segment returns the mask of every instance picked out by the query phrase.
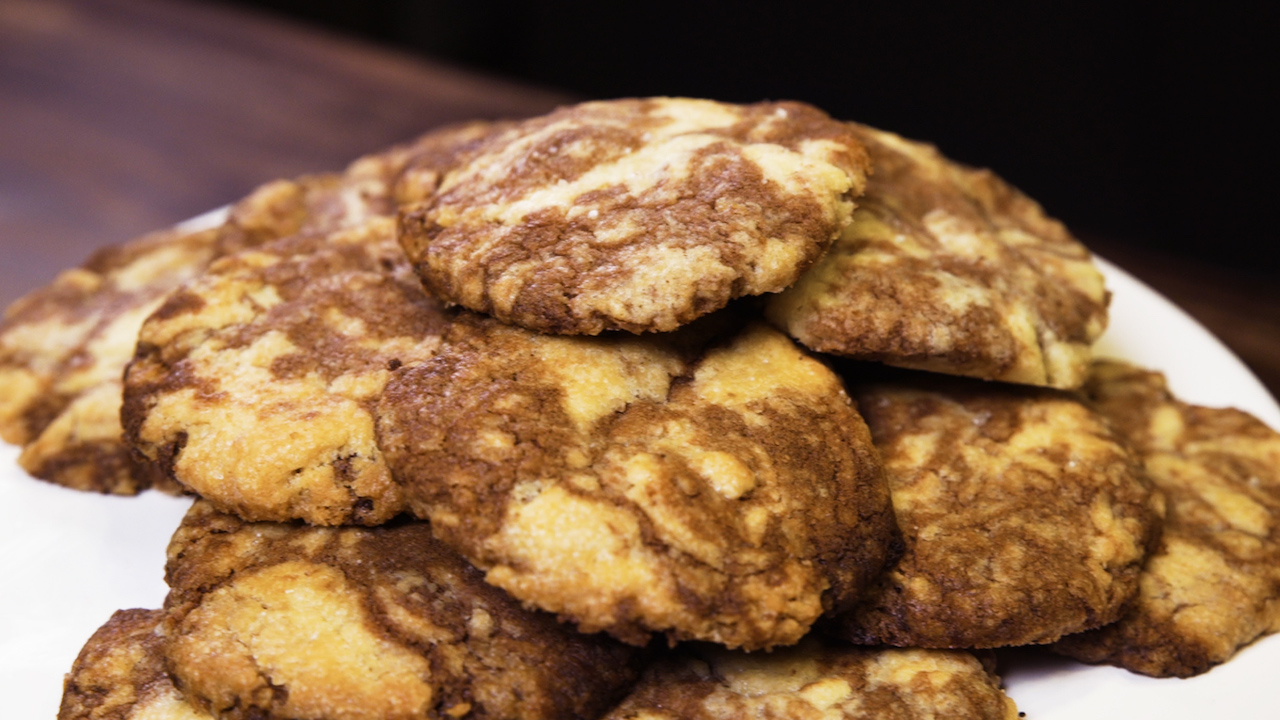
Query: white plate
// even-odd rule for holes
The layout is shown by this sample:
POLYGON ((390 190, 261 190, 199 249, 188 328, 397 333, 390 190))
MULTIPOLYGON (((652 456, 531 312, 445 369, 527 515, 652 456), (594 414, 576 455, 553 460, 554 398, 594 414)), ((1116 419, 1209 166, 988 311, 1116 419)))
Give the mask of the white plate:
MULTIPOLYGON (((59 706, 62 680, 86 639, 118 608, 159 608, 167 591, 163 581, 164 549, 189 502, 149 492, 137 498, 102 497, 68 490, 31 479, 16 466, 17 449, 0 444, 0 505, 6 512, 0 527, 0 698, 4 698, 6 719, 53 719, 59 706)), ((1255 643, 1227 664, 1191 680, 1154 680, 1109 667, 1087 667, 1062 659, 1034 656, 1007 670, 1006 685, 1019 706, 1033 720, 1161 718, 1167 720, 1231 717, 1240 720, 1280 717, 1280 685, 1273 680, 1280 665, 1280 635, 1255 643)), ((1178 308, 1124 272, 1103 261, 1102 266, 1114 295, 1110 330, 1100 342, 1098 352, 1166 371, 1175 394, 1197 404, 1238 407, 1252 412, 1273 427, 1280 427, 1280 408, 1246 367, 1212 336, 1178 308)))

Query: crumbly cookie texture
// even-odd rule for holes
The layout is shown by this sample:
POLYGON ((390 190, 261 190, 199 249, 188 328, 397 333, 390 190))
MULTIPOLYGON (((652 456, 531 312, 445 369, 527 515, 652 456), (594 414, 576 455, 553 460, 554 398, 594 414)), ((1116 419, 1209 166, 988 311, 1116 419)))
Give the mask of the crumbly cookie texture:
POLYGON ((58 720, 213 720, 213 716, 191 705, 174 686, 165 669, 158 627, 164 615, 163 610, 118 610, 86 643, 65 680, 58 720))
POLYGON ((200 708, 226 719, 397 720, 428 718, 520 719, 596 717, 615 702, 637 678, 641 653, 607 637, 578 634, 546 614, 526 610, 509 596, 484 582, 482 574, 432 537, 427 524, 411 520, 372 528, 321 528, 299 524, 247 523, 198 501, 171 542, 166 577, 172 589, 165 605, 164 654, 176 685, 200 708))
POLYGON ((76 489, 131 495, 152 486, 175 493, 182 489, 146 463, 135 462, 123 440, 120 419, 121 379, 142 323, 173 289, 202 273, 213 259, 299 233, 325 233, 358 226, 373 218, 390 216, 401 203, 419 202, 435 191, 443 171, 464 156, 478 140, 501 125, 474 123, 432 132, 412 143, 362 158, 341 174, 309 176, 267 183, 230 208, 227 221, 215 230, 186 234, 170 230, 98 251, 80 267, 63 272, 50 284, 11 304, 0 324, 0 438, 25 447, 19 462, 32 475, 76 489))
POLYGON ((932 720, 936 718, 963 718, 969 720, 1012 720, 1019 717, 1014 702, 1001 691, 999 678, 980 660, 968 652, 914 649, 870 649, 823 643, 810 637, 797 646, 752 655, 709 646, 685 645, 650 669, 629 697, 602 720, 720 720, 724 718, 786 718, 792 720, 932 720))
POLYGON ((1118 619, 1136 592, 1143 562, 1157 542, 1161 507, 1136 458, 1102 417, 1071 395, 1048 390, 899 373, 896 380, 860 385, 855 375, 849 385, 883 459, 905 548, 902 558, 880 578, 856 609, 836 622, 840 635, 858 643, 941 648, 978 648, 1047 643, 1118 619))
POLYGON ((1139 596, 1127 614, 1108 627, 1062 639, 1052 649, 1083 661, 1116 665, 1145 675, 1190 677, 1228 660, 1240 647, 1280 627, 1280 434, 1241 410, 1198 407, 1172 397, 1162 375, 1115 361, 1098 361, 1083 391, 1137 449, 1153 482, 1168 498, 1163 541, 1142 572, 1139 596))
POLYGON ((252 520, 303 519, 314 524, 379 524, 404 510, 403 496, 377 448, 373 410, 394 369, 422 362, 434 353, 446 322, 439 305, 424 293, 394 240, 394 220, 374 217, 355 228, 330 234, 301 234, 222 259, 204 275, 173 293, 143 327, 138 337, 137 356, 127 371, 123 416, 130 444, 183 485, 222 509, 252 520))
POLYGON ((594 338, 541 335, 464 312, 451 324, 439 354, 427 363, 398 371, 382 398, 378 437, 394 473, 406 489, 411 509, 431 522, 436 534, 487 572, 487 580, 529 604, 561 615, 587 632, 604 630, 637 645, 657 631, 674 640, 699 639, 752 649, 795 643, 824 610, 846 606, 883 565, 894 530, 887 490, 869 437, 835 374, 776 331, 759 325, 710 344, 707 338, 722 330, 698 324, 681 333, 636 338, 618 334, 594 338))
POLYGON ((603 330, 670 331, 741 296, 777 292, 788 286, 820 255, 849 220, 854 198, 862 191, 868 169, 867 155, 850 128, 808 105, 787 102, 738 106, 704 100, 656 98, 585 103, 529 120, 494 135, 461 166, 445 176, 436 196, 402 214, 401 241, 427 287, 441 298, 530 329, 561 334, 597 334, 603 330))
POLYGON ((1046 216, 1040 206, 989 171, 966 168, 945 158, 932 147, 864 126, 852 126, 871 154, 874 172, 851 222, 826 255, 791 288, 770 301, 767 312, 772 321, 813 350, 943 373, 1062 388, 1079 387, 1088 372, 1091 345, 1104 330, 1109 296, 1087 250, 1058 222, 1046 216))

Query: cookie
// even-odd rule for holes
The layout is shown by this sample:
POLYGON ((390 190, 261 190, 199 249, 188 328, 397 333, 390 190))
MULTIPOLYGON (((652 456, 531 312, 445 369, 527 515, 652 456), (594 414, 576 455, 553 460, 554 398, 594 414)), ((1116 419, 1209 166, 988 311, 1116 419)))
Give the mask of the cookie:
POLYGON ((149 469, 134 463, 122 442, 119 416, 122 371, 132 355, 138 328, 171 289, 200 271, 216 254, 217 233, 166 231, 98 251, 80 267, 62 272, 52 283, 11 304, 0 327, 0 433, 6 441, 24 446, 18 463, 32 475, 77 489, 130 495, 155 484, 177 491, 149 469))
POLYGON ((164 615, 163 610, 118 610, 89 640, 79 655, 65 680, 58 720, 212 720, 212 716, 190 705, 172 683, 165 669, 158 626, 164 615))
POLYGON ((706 325, 720 314, 679 333, 639 337, 617 334, 594 338, 544 335, 501 324, 490 318, 464 312, 451 323, 438 355, 425 363, 396 371, 380 405, 379 441, 414 513, 430 520, 437 535, 487 572, 487 580, 529 604, 561 615, 587 632, 604 630, 637 645, 657 631, 672 640, 698 639, 752 649, 795 643, 825 610, 846 606, 885 562, 894 526, 884 481, 870 438, 835 375, 775 330, 762 326, 736 330, 706 325))
POLYGON ((547 614, 526 610, 500 590, 484 583, 482 574, 433 538, 425 522, 398 522, 375 528, 320 528, 300 524, 248 523, 197 501, 170 544, 166 576, 172 590, 166 601, 164 654, 176 685, 198 706, 223 719, 328 718, 392 720, 429 717, 537 720, 541 718, 596 717, 619 699, 639 674, 642 653, 603 636, 580 635, 547 614))
POLYGON ((1088 252, 1060 223, 1046 216, 1040 206, 987 170, 970 169, 950 161, 929 146, 863 126, 854 126, 856 135, 869 150, 875 170, 851 222, 826 255, 790 289, 770 301, 767 312, 772 321, 808 347, 822 352, 936 372, 1062 388, 1078 387, 1087 375, 1091 344, 1105 330, 1108 295, 1088 252))
POLYGON ((649 670, 633 692, 602 720, 719 720, 723 718, 786 718, 796 720, 931 720, 935 718, 963 718, 973 720, 1013 720, 1019 716, 1014 702, 1001 690, 998 677, 974 655, 959 651, 908 649, 869 649, 821 643, 811 637, 798 646, 753 655, 709 646, 687 645, 649 670))
POLYGON ((372 218, 390 216, 401 202, 417 202, 433 193, 442 171, 499 124, 473 123, 430 133, 412 143, 362 158, 341 174, 316 175, 267 183, 230 208, 227 220, 217 229, 194 233, 166 231, 98 251, 81 267, 64 272, 51 284, 13 303, 0 324, 0 438, 25 447, 19 463, 32 475, 76 489, 131 495, 153 485, 175 493, 182 489, 145 463, 135 462, 121 438, 121 376, 134 351, 139 326, 173 288, 203 272, 213 259, 301 232, 322 233, 358 226, 372 218))
POLYGON ((1167 506, 1162 543, 1141 574, 1139 596, 1130 611, 1111 626, 1062 639, 1053 650, 1087 662, 1113 664, 1145 675, 1187 677, 1205 672, 1259 636, 1280 629, 1280 463, 1280 435, 1250 415, 1237 410, 1200 407, 1181 402, 1170 394, 1162 375, 1115 361, 1098 361, 1084 391, 1138 451, 1153 482, 1165 494, 1167 506))
POLYGON ((850 387, 883 459, 905 548, 904 556, 881 577, 856 609, 836 622, 839 635, 858 643, 941 648, 981 648, 1045 643, 1116 620, 1136 592, 1142 564, 1158 537, 1160 508, 1136 458, 1102 418, 1073 396, 1055 391, 903 373, 895 380, 859 384, 856 370, 850 372, 850 387))
POLYGON ((731 298, 781 291, 821 254, 849 220, 853 200, 863 188, 868 167, 866 155, 850 128, 801 103, 762 103, 743 107, 704 100, 655 98, 585 103, 520 123, 490 138, 460 167, 446 176, 430 202, 406 208, 401 225, 401 241, 427 287, 440 298, 530 329, 561 334, 596 334, 604 330, 669 331, 726 304, 731 298))
POLYGON ((0 390, 0 432, 8 442, 25 445, 19 463, 34 476, 76 489, 131 495, 152 486, 174 493, 182 489, 144 463, 135 462, 123 441, 120 420, 122 372, 132 356, 139 327, 170 291, 201 273, 218 255, 294 231, 307 220, 309 208, 326 204, 341 184, 336 176, 315 176, 266 184, 232 208, 227 221, 216 229, 193 233, 169 230, 98 251, 81 267, 63 272, 51 285, 31 293, 10 307, 0 331, 0 390))
POLYGON ((392 479, 376 442, 373 409, 393 369, 421 362, 433 355, 446 322, 439 305, 426 295, 408 267, 394 238, 394 220, 376 217, 354 228, 329 234, 300 234, 218 260, 203 276, 175 291, 144 325, 138 337, 137 354, 126 375, 122 416, 130 444, 184 486, 222 509, 252 520, 302 519, 315 524, 380 524, 404 510, 401 488, 392 479))

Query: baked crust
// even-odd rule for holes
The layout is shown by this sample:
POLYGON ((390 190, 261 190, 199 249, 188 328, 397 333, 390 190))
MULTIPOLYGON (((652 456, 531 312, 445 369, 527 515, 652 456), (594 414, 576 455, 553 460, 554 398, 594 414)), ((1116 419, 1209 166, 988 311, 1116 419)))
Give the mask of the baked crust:
POLYGON ((669 331, 726 304, 733 297, 781 291, 821 254, 848 221, 853 199, 862 191, 868 166, 866 154, 848 127, 801 103, 763 103, 747 106, 677 98, 589 102, 529 120, 493 136, 459 168, 445 176, 438 193, 427 203, 405 209, 400 239, 428 288, 441 298, 533 330, 566 334, 596 334, 604 330, 669 331))
POLYGON ((1057 221, 1046 216, 1039 205, 989 171, 968 168, 946 159, 934 147, 861 125, 850 126, 871 154, 874 171, 852 220, 828 253, 790 289, 770 301, 767 312, 772 321, 812 350, 942 373, 1064 388, 1078 387, 1087 375, 1091 344, 1105 330, 1108 295, 1087 250, 1057 221))
POLYGON ((487 580, 532 605, 559 614, 588 632, 604 630, 637 645, 658 631, 673 640, 700 639, 753 649, 795 643, 824 611, 849 605, 890 554, 893 523, 879 462, 866 431, 834 373, 771 328, 756 326, 743 331, 704 324, 727 322, 719 315, 679 333, 636 338, 618 334, 593 338, 540 335, 464 311, 451 325, 439 353, 427 363, 398 371, 381 400, 379 440, 415 514, 430 520, 437 535, 487 572, 487 580))

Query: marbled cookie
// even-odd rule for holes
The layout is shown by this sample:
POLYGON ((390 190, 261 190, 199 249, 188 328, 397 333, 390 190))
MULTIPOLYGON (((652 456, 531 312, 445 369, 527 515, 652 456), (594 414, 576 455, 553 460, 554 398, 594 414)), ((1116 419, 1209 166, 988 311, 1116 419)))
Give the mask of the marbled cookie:
POLYGON ((485 583, 482 574, 433 538, 427 525, 418 521, 396 522, 376 528, 318 528, 295 523, 247 523, 197 501, 170 544, 166 576, 172 590, 165 605, 163 653, 175 683, 195 705, 223 719, 404 720, 427 718, 529 720, 597 717, 623 695, 639 673, 642 654, 605 636, 580 635, 547 614, 527 610, 500 590, 485 583))
POLYGON ((849 372, 849 386, 884 461, 906 553, 877 582, 855 610, 837 620, 840 635, 858 643, 941 648, 977 648, 1046 643, 1117 619, 1137 592, 1142 564, 1159 536, 1159 505, 1136 457, 1103 418, 1073 396, 1055 391, 911 373, 895 373, 896 379, 863 385, 856 367, 849 372))
POLYGON ((177 487, 144 465, 134 463, 123 441, 119 417, 122 373, 133 352, 139 326, 172 288, 199 273, 217 253, 218 232, 183 233, 172 229, 98 251, 80 267, 62 272, 53 283, 22 298, 9 307, 0 326, 0 433, 6 441, 24 446, 18 462, 32 475, 76 489, 132 495, 155 484, 176 491, 177 487))
POLYGON ((389 218, 373 218, 353 228, 328 234, 300 234, 219 260, 205 275, 175 291, 144 325, 138 337, 137 356, 127 371, 123 417, 131 445, 182 484, 220 508, 252 520, 302 519, 315 524, 378 524, 403 511, 401 487, 393 481, 376 443, 373 409, 394 369, 421 362, 433 355, 446 322, 438 304, 425 294, 404 260, 389 218))
POLYGON ((653 631, 675 640, 700 639, 751 649, 795 643, 824 611, 848 605, 889 556, 894 523, 877 455, 837 376, 778 332, 760 325, 740 331, 697 325, 679 333, 637 337, 615 334, 594 338, 540 335, 468 312, 455 319, 436 358, 397 372, 381 400, 379 441, 416 514, 430 520, 437 535, 486 571, 488 580, 529 604, 561 615, 588 632, 605 630, 630 642, 643 643, 653 631))
POLYGON ((406 209, 401 228, 402 243, 428 288, 441 298, 530 329, 563 334, 595 334, 603 330, 668 331, 725 305, 731 298, 781 291, 821 254, 849 220, 854 198, 862 191, 868 167, 866 155, 850 128, 801 103, 762 103, 743 107, 704 100, 656 98, 585 103, 523 122, 490 137, 454 171, 447 173, 432 200, 406 209))
POLYGON ((1138 599, 1118 622, 1098 630, 1066 638, 1053 646, 1056 651, 1087 662, 1114 664, 1145 675, 1189 677, 1228 660, 1238 649, 1262 635, 1280 629, 1280 435, 1250 415, 1237 410, 1200 407, 1181 402, 1169 393, 1162 375, 1114 361, 1097 361, 1084 392, 1136 448, 1153 482, 1168 498, 1163 541, 1142 572, 1138 599))
POLYGON ((989 172, 957 165, 929 146, 863 126, 852 126, 871 154, 874 172, 850 224, 828 252, 795 286, 770 301, 768 313, 774 322, 810 348, 828 353, 951 374, 1063 388, 1078 387, 1087 375, 1091 344, 1105 328, 1108 294, 1087 250, 1058 222, 1046 216, 1039 205, 989 172))
POLYGON ((120 421, 121 379, 142 322, 174 287, 202 273, 215 258, 301 232, 315 234, 356 227, 373 218, 390 216, 401 202, 418 202, 434 193, 441 174, 498 124, 473 123, 430 133, 412 143, 359 159, 342 174, 317 175, 267 183, 230 208, 227 220, 214 230, 192 233, 166 231, 98 251, 80 267, 63 272, 53 283, 13 303, 0 324, 0 438, 25 446, 19 463, 35 476, 78 489, 131 495, 154 484, 174 492, 181 490, 148 464, 135 462, 123 441, 120 421))

